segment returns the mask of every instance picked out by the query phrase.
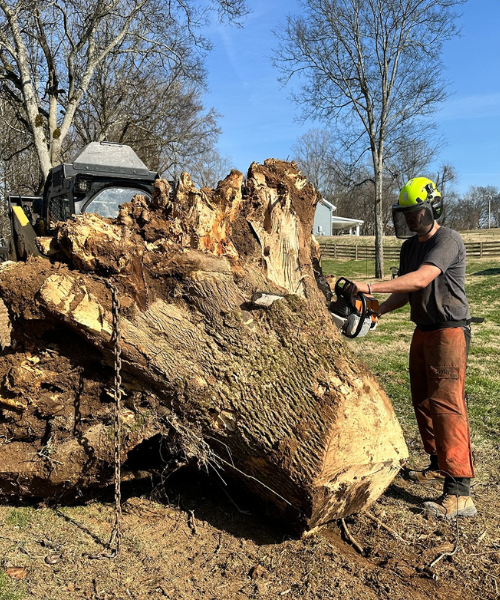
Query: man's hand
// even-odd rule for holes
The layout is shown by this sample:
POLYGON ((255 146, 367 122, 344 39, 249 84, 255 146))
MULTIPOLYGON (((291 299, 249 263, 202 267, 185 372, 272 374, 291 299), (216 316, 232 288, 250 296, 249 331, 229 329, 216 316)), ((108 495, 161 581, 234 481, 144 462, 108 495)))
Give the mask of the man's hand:
MULTIPOLYGON (((371 293, 368 288, 368 284, 357 282, 352 281, 351 284, 347 290, 352 296, 356 296, 360 293, 367 295, 371 293)), ((377 313, 372 313, 378 318, 384 313, 380 311, 377 313)))
POLYGON ((353 296, 358 294, 360 292, 364 294, 369 294, 370 292, 368 286, 368 285, 369 284, 352 281, 352 290, 349 290, 353 296))

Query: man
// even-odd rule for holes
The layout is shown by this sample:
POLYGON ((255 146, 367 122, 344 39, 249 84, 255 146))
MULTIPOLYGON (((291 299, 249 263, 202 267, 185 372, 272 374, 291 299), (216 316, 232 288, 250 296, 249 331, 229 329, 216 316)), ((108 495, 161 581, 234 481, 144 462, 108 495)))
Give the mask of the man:
POLYGON ((470 479, 474 477, 469 428, 464 389, 467 352, 470 339, 470 314, 464 288, 465 268, 465 247, 458 233, 437 223, 442 208, 441 195, 432 181, 420 176, 409 181, 401 190, 398 203, 393 206, 393 220, 397 237, 407 238, 401 247, 399 277, 391 280, 367 284, 354 282, 354 293, 391 293, 380 306, 380 315, 384 314, 410 303, 412 320, 416 325, 411 344, 409 366, 412 401, 425 451, 430 455, 430 465, 422 471, 410 472, 411 479, 420 482, 443 482, 443 497, 435 502, 424 502, 424 512, 438 517, 473 516, 477 512, 470 494, 470 479))

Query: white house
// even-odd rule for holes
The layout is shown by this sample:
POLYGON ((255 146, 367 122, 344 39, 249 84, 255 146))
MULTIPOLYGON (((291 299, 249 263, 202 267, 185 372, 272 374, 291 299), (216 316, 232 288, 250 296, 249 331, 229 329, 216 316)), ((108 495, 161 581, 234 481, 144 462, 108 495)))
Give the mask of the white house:
POLYGON ((332 221, 333 213, 336 209, 335 206, 324 199, 320 199, 317 204, 316 209, 313 230, 313 235, 318 236, 332 236, 332 221))
POLYGON ((318 203, 316 209, 313 230, 313 235, 318 236, 333 236, 333 231, 344 230, 349 230, 349 234, 360 235, 360 227, 364 222, 363 220, 334 216, 333 213, 336 209, 334 205, 322 198, 318 203))

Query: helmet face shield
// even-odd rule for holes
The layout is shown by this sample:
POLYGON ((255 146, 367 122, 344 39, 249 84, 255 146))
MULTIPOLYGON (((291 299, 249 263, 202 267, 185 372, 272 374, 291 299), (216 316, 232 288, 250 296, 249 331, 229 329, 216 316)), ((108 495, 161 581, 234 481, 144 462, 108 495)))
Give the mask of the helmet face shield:
POLYGON ((430 202, 425 202, 420 204, 407 207, 402 207, 397 204, 393 205, 392 212, 393 221, 396 237, 400 239, 405 239, 416 236, 420 237, 425 235, 430 232, 434 224, 434 214, 430 202))

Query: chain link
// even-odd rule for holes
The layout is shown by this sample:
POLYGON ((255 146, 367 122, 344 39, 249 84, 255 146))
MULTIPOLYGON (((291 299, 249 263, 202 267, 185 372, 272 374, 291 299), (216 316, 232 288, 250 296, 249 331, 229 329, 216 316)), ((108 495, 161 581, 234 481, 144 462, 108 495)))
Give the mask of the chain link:
POLYGON ((114 284, 108 281, 106 281, 112 296, 112 336, 111 340, 114 347, 114 392, 115 400, 114 423, 114 485, 115 489, 114 494, 115 506, 114 523, 110 539, 108 545, 112 558, 116 557, 120 549, 121 537, 121 519, 122 515, 121 506, 121 466, 120 445, 121 433, 120 418, 122 385, 121 372, 121 354, 120 305, 117 290, 114 284))

